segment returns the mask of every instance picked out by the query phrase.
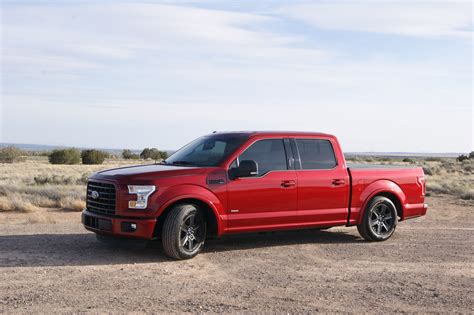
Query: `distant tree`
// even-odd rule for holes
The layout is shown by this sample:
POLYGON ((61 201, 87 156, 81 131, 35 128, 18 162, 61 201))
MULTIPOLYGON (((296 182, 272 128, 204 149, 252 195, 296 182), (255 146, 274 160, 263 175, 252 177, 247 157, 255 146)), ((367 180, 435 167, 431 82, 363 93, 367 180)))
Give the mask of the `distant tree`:
POLYGON ((49 162, 52 164, 79 164, 81 160, 81 153, 78 149, 72 148, 69 149, 55 150, 50 153, 49 158, 49 162))
POLYGON ((161 153, 158 149, 154 148, 146 148, 140 153, 140 157, 143 159, 152 159, 156 161, 162 159, 162 157, 161 153))
POLYGON ((461 155, 457 157, 457 161, 461 162, 465 160, 467 160, 470 158, 466 155, 461 155))
POLYGON ((469 159, 474 159, 474 151, 471 151, 469 154, 469 159))
POLYGON ((18 148, 17 148, 13 146, 10 146, 0 149, 0 163, 13 163, 18 162, 24 160, 26 153, 18 148))
POLYGON ((122 152, 122 157, 125 159, 139 159, 139 155, 134 153, 130 150, 128 149, 124 149, 122 152))
POLYGON ((159 151, 162 159, 167 159, 169 156, 167 151, 159 151))
POLYGON ((81 154, 82 163, 85 164, 89 165, 98 164, 102 164, 108 156, 108 153, 103 151, 95 150, 83 150, 81 154))

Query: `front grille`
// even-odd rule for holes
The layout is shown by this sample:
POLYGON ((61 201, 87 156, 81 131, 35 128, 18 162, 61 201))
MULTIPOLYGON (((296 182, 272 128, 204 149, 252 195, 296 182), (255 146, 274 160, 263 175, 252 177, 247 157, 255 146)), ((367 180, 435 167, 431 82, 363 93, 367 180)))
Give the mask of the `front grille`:
POLYGON ((99 214, 108 215, 115 215, 116 197, 116 193, 115 186, 112 184, 104 183, 89 181, 87 187, 87 197, 86 206, 89 211, 99 214), (92 198, 96 193, 98 194, 97 198, 92 198))

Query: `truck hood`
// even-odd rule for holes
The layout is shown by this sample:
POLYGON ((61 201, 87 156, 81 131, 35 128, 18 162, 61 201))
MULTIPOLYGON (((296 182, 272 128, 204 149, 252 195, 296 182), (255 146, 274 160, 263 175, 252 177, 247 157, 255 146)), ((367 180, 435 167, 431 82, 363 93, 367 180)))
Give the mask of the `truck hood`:
POLYGON ((152 164, 148 165, 140 165, 104 170, 94 174, 91 178, 102 179, 118 179, 116 180, 125 179, 155 179, 161 177, 179 176, 188 175, 203 174, 208 172, 210 168, 202 167, 193 167, 179 166, 156 164, 152 164))

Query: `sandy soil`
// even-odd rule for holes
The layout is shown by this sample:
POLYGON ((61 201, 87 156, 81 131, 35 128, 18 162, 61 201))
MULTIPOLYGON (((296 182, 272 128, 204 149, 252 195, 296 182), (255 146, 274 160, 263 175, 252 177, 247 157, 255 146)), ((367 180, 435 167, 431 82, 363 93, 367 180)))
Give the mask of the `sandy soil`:
POLYGON ((93 234, 82 229, 79 213, 47 212, 43 221, 28 219, 29 214, 0 213, 0 313, 55 312, 228 312, 236 311, 291 312, 337 311, 344 312, 474 312, 473 228, 471 223, 474 205, 444 196, 429 198, 430 208, 426 217, 400 223, 394 236, 387 242, 373 244, 361 240, 355 228, 333 228, 327 231, 298 231, 234 236, 208 242, 205 251, 190 261, 171 261, 165 257, 158 243, 144 248, 110 248, 97 242, 93 234))

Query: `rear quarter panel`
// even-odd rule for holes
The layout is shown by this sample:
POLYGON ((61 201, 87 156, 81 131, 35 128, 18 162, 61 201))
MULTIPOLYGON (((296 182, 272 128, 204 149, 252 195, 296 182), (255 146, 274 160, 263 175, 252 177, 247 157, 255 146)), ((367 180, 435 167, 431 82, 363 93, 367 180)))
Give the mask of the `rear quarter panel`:
POLYGON ((418 179, 424 177, 422 168, 395 168, 349 168, 352 180, 351 212, 349 224, 356 224, 360 223, 366 206, 370 199, 379 194, 384 193, 389 193, 395 196, 399 201, 402 208, 401 220, 412 217, 423 215, 424 194, 422 185, 418 179))

